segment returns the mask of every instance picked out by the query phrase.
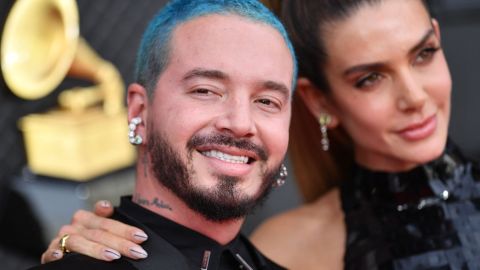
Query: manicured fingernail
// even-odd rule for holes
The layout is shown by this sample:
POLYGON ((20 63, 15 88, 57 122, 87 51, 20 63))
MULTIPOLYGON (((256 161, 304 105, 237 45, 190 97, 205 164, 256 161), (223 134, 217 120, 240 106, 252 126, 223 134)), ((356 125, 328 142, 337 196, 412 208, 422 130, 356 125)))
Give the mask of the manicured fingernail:
POLYGON ((101 204, 101 207, 106 208, 110 208, 111 206, 110 202, 105 200, 102 200, 100 204, 101 204))
POLYGON ((105 249, 104 252, 104 256, 109 259, 114 260, 118 259, 122 256, 116 251, 111 249, 105 249))
POLYGON ((61 251, 57 250, 56 250, 52 252, 52 256, 57 259, 61 258, 61 251))
POLYGON ((147 257, 148 255, 146 251, 143 248, 139 247, 133 247, 129 249, 131 254, 135 257, 137 258, 141 258, 142 259, 147 257))
POLYGON ((148 237, 145 233, 141 231, 138 231, 134 233, 134 238, 140 241, 144 241, 148 239, 148 237))

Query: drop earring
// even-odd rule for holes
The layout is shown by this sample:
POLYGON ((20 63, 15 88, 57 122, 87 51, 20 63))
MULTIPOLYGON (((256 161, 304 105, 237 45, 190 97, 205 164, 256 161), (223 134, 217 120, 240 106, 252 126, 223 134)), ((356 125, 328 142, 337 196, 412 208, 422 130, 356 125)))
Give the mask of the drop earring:
POLYGON ((321 113, 318 120, 320 125, 320 130, 322 135, 321 140, 322 149, 325 151, 328 151, 329 149, 329 142, 327 130, 329 125, 331 121, 331 117, 329 114, 325 113, 321 113))
POLYGON ((130 143, 133 145, 138 145, 142 144, 143 140, 143 138, 139 135, 135 133, 137 127, 142 121, 140 117, 134 117, 136 118, 132 118, 129 124, 129 131, 128 135, 130 143))

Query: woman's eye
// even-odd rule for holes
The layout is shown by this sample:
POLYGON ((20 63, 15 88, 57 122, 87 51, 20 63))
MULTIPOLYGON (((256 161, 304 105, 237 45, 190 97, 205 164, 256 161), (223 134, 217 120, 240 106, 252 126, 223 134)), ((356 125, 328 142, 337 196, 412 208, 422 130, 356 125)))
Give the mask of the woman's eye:
POLYGON ((355 87, 360 89, 370 87, 379 81, 383 77, 378 73, 371 73, 361 78, 355 83, 355 87))
POLYGON ((423 49, 419 52, 415 59, 414 64, 420 64, 427 63, 432 59, 434 55, 440 48, 438 47, 431 47, 423 49))

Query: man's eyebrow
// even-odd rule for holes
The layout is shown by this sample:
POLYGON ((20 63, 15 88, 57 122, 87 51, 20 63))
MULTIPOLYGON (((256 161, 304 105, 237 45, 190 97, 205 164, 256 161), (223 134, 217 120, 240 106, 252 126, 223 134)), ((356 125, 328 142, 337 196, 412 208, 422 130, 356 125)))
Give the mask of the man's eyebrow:
MULTIPOLYGON (((360 65, 354 66, 344 71, 343 74, 344 76, 348 76, 348 75, 356 72, 360 72, 366 70, 376 70, 380 69, 386 65, 386 63, 382 62, 377 62, 375 63, 362 64, 360 65)), ((409 50, 409 54, 412 54, 422 48, 431 36, 434 35, 434 31, 431 27, 424 35, 416 45, 414 46, 409 50)))
POLYGON ((289 97, 290 95, 290 91, 288 87, 284 84, 279 82, 272 81, 268 80, 270 81, 266 81, 261 84, 264 89, 272 90, 280 92, 286 97, 289 97))
MULTIPOLYGON (((200 68, 195 68, 186 73, 182 80, 185 81, 197 77, 209 78, 213 79, 224 80, 228 80, 229 76, 225 73, 221 71, 217 70, 213 70, 200 68)), ((280 92, 285 96, 288 97, 290 96, 290 90, 285 84, 278 82, 268 80, 260 83, 260 86, 264 89, 272 90, 280 92)))
POLYGON ((228 75, 223 72, 218 70, 214 70, 199 68, 195 68, 186 73, 184 77, 183 76, 183 81, 185 81, 196 77, 200 77, 214 79, 222 80, 226 80, 229 78, 228 75))

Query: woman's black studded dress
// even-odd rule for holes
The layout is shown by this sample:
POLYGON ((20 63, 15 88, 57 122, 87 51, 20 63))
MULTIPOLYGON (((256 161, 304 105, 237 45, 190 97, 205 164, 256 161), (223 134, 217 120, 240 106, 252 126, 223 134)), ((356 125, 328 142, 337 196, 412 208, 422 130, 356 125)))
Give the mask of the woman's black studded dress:
POLYGON ((374 172, 360 167, 356 168, 353 181, 345 182, 341 188, 341 196, 347 229, 347 238, 345 260, 345 270, 383 270, 387 269, 408 270, 480 270, 480 180, 478 164, 464 158, 456 148, 450 144, 446 151, 439 159, 407 172, 397 173, 374 172))

